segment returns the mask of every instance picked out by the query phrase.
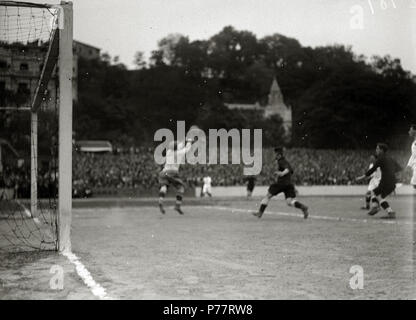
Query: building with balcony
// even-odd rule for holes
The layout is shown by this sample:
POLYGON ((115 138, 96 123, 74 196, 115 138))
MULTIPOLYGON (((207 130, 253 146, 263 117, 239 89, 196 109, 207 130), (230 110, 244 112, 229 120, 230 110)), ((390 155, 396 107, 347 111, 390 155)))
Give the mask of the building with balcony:
POLYGON ((96 59, 100 59, 100 49, 96 47, 74 40, 73 43, 73 51, 76 56, 83 59, 90 60, 96 59))
MULTIPOLYGON (((30 107, 31 99, 34 96, 43 67, 44 60, 48 49, 47 43, 34 42, 26 44, 14 44, 0 43, 0 107, 26 107, 30 107), (16 95, 19 99, 12 99, 13 103, 9 98, 6 106, 6 94, 16 95)), ((100 59, 100 49, 74 40, 73 49, 73 100, 77 102, 78 98, 77 78, 78 80, 78 58, 81 57, 85 59, 100 59)), ((51 80, 48 84, 47 100, 52 102, 56 100, 58 87, 57 84, 57 69, 56 67, 51 80)))

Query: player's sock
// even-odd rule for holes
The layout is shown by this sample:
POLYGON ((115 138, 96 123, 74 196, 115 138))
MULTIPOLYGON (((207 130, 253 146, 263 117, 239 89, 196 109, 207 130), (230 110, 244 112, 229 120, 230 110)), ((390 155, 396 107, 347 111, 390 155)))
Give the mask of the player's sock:
POLYGON ((267 204, 261 204, 259 209, 259 213, 263 214, 266 208, 267 208, 267 204))
POLYGON ((270 200, 266 197, 267 198, 262 199, 261 204, 259 209, 259 213, 262 214, 263 214, 268 205, 269 201, 270 200))
POLYGON ((258 211, 259 212, 253 212, 252 214, 257 217, 260 218, 261 218, 264 212, 268 205, 269 199, 267 196, 266 198, 262 199, 260 207, 258 211))
POLYGON ((371 192, 367 192, 366 195, 365 202, 366 200, 366 207, 368 210, 370 206, 371 196, 371 192))
POLYGON ((159 192, 159 203, 162 204, 163 204, 164 196, 165 198, 165 193, 161 192, 159 192))
POLYGON ((296 200, 294 201, 293 202, 293 206, 296 208, 303 210, 307 207, 306 206, 300 202, 296 200))
POLYGON ((159 191, 159 205, 163 205, 164 200, 166 193, 165 193, 161 191, 160 193, 159 191))
POLYGON ((166 194, 165 192, 161 191, 159 193, 159 206, 161 213, 163 213, 164 215, 165 211, 163 207, 163 204, 164 198, 166 194))
POLYGON ((377 197, 372 197, 371 199, 372 207, 378 207, 379 205, 379 201, 377 197))
POLYGON ((380 205, 381 205, 382 208, 387 211, 388 215, 381 218, 384 219, 396 219, 396 214, 390 206, 388 202, 386 200, 382 200, 380 205))
POLYGON ((389 213, 392 213, 393 211, 389 204, 386 200, 382 200, 380 204, 381 207, 389 213))
POLYGON ((378 198, 376 196, 372 196, 371 201, 371 208, 369 212, 368 211, 368 215, 372 216, 378 213, 379 212, 379 208, 380 206, 378 198))
POLYGON ((304 217, 306 220, 309 214, 308 211, 308 207, 300 202, 296 200, 294 200, 293 199, 292 204, 294 207, 299 209, 302 210, 302 211, 304 215, 304 217))
POLYGON ((176 195, 176 201, 175 203, 176 207, 180 207, 182 203, 182 195, 178 195, 180 194, 176 195))
POLYGON ((183 211, 181 209, 182 200, 182 196, 183 195, 179 194, 176 196, 175 209, 179 214, 183 215, 183 211))

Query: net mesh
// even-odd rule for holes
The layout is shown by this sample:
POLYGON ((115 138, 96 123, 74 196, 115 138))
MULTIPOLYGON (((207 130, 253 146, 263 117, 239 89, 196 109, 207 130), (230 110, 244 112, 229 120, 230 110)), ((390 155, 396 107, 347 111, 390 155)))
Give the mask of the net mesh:
POLYGON ((0 143, 0 252, 10 252, 34 250, 55 250, 57 245, 57 172, 58 150, 58 97, 59 87, 56 65, 51 78, 41 79, 42 71, 49 62, 48 50, 55 32, 58 15, 58 10, 44 6, 31 6, 25 3, 6 2, 0 2, 0 143), (41 94, 42 98, 39 107, 35 110, 31 109, 36 94, 41 94), (46 82, 47 91, 38 91, 39 82, 46 82))

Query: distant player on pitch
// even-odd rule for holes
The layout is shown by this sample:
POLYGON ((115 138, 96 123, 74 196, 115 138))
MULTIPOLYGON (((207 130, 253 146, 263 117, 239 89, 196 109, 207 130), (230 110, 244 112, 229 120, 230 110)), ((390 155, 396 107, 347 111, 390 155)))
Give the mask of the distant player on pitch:
POLYGON ((278 147, 273 150, 275 151, 278 170, 276 171, 277 181, 270 186, 268 192, 266 196, 262 201, 258 212, 253 213, 254 216, 261 218, 271 198, 283 192, 287 203, 287 205, 300 209, 303 213, 305 220, 308 216, 308 207, 297 200, 296 199, 296 194, 295 187, 291 180, 291 177, 293 173, 293 169, 289 163, 284 157, 283 148, 278 147))
POLYGON ((397 180, 395 175, 403 169, 392 158, 387 155, 388 146, 383 143, 378 143, 376 149, 377 160, 372 168, 367 171, 364 175, 356 178, 357 181, 370 177, 379 167, 381 171, 381 179, 379 185, 373 190, 372 201, 372 207, 368 214, 373 215, 378 214, 380 205, 389 214, 382 219, 395 219, 396 215, 390 206, 386 199, 395 189, 397 180))
MULTIPOLYGON (((370 204, 373 190, 378 187, 379 184, 381 179, 381 172, 380 168, 376 168, 378 169, 370 176, 371 178, 369 182, 367 192, 365 198, 365 202, 366 202, 365 206, 360 209, 366 210, 370 210, 370 204)), ((375 155, 371 155, 370 160, 369 170, 373 168, 375 161, 376 163, 377 156, 375 155)))
POLYGON ((207 175, 207 176, 204 177, 203 180, 202 197, 203 195, 204 197, 208 195, 210 197, 212 197, 211 186, 212 181, 211 177, 207 175))
POLYGON ((413 186, 414 189, 416 189, 416 124, 412 124, 414 125, 411 125, 408 133, 414 140, 411 147, 411 155, 407 164, 408 165, 406 166, 411 168, 413 172, 412 177, 410 182, 413 186))
POLYGON ((159 195, 159 207, 162 214, 165 214, 163 203, 165 197, 169 186, 171 185, 175 187, 177 192, 176 199, 175 207, 174 208, 179 214, 183 215, 183 212, 181 208, 183 194, 185 190, 185 186, 184 182, 180 179, 179 172, 180 164, 184 163, 184 159, 187 152, 191 149, 193 141, 188 139, 186 143, 175 141, 171 142, 166 153, 166 161, 163 170, 159 174, 159 182, 160 186, 159 195))
POLYGON ((252 195, 256 182, 256 176, 248 176, 244 178, 244 180, 247 184, 246 191, 247 189, 247 197, 248 199, 252 197, 252 195))

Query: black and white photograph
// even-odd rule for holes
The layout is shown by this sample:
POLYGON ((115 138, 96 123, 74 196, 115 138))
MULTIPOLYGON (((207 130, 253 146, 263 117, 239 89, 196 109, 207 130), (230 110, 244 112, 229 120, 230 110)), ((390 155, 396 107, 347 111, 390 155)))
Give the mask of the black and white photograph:
POLYGON ((33 0, 29 2, 0 0, 0 300, 121 300, 160 301, 154 307, 152 319, 180 317, 184 319, 201 317, 260 318, 261 307, 255 302, 299 300, 415 300, 416 188, 416 0, 87 0, 33 0))

